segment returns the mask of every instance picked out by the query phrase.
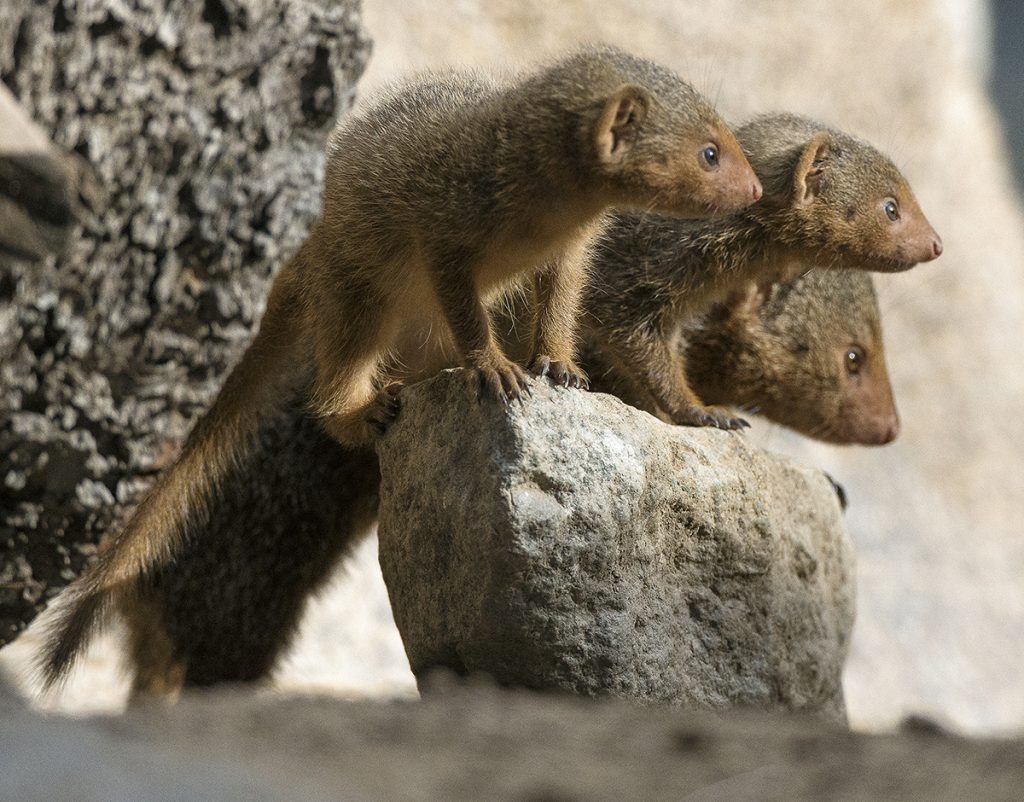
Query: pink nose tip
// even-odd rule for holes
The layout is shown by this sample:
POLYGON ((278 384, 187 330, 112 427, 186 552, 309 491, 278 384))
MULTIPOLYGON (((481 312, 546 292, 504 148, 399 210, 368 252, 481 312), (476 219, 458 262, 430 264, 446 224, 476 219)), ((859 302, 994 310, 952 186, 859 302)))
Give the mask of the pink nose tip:
POLYGON ((884 445, 892 442, 898 437, 900 426, 898 418, 893 416, 884 430, 880 439, 880 443, 884 445))
POLYGON ((942 254, 943 250, 943 245, 940 239, 936 237, 937 238, 933 241, 932 248, 933 258, 936 258, 942 254))
POLYGON ((761 199, 763 192, 762 187, 759 181, 755 180, 752 185, 752 199, 754 203, 761 199))

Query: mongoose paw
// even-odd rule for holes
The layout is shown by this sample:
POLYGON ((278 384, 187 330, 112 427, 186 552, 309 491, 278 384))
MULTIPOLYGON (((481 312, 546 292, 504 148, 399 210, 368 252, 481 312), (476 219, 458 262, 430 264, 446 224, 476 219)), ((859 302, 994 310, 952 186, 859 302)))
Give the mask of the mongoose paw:
POLYGON ((538 376, 549 376, 555 383, 565 387, 570 387, 589 390, 590 386, 589 380, 584 372, 573 362, 568 360, 562 361, 554 361, 548 356, 541 355, 534 358, 530 365, 530 370, 538 376))
POLYGON ((381 435, 385 433, 390 425, 396 420, 400 406, 398 397, 403 385, 399 383, 391 383, 382 389, 375 399, 368 411, 366 419, 371 428, 381 435))
POLYGON ((677 425, 707 427, 714 427, 725 430, 738 430, 749 428, 750 424, 745 419, 734 416, 726 409, 720 407, 692 405, 676 411, 672 416, 672 421, 677 425))
POLYGON ((496 360, 486 363, 467 367, 467 378, 479 402, 485 396, 490 396, 507 407, 511 401, 522 400, 523 395, 531 395, 528 375, 520 366, 505 358, 500 361, 496 360))

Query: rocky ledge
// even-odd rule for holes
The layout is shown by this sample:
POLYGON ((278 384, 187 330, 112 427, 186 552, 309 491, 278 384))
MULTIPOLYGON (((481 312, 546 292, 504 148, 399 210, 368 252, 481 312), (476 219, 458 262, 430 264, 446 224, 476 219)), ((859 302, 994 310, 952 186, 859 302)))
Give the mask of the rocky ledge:
POLYGON ((903 734, 888 736, 857 735, 801 715, 757 712, 719 714, 632 705, 618 700, 593 700, 480 687, 452 689, 415 703, 347 703, 334 699, 223 694, 186 698, 176 708, 134 709, 122 717, 73 720, 35 714, 6 697, 0 686, 0 798, 27 802, 208 799, 227 800, 452 800, 563 802, 633 799, 711 801, 900 800, 907 802, 951 802, 967 799, 1018 802, 1024 782, 1024 745, 1019 741, 971 741, 947 736, 926 721, 913 722, 903 734))

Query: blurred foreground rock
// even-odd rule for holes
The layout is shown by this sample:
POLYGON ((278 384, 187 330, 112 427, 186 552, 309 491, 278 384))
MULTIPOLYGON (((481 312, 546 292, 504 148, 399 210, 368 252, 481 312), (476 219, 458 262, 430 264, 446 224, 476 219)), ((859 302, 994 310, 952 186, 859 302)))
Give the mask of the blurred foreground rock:
POLYGON ((0 697, 0 798, 36 802, 108 802, 114 798, 148 802, 185 799, 248 800, 386 800, 390 802, 485 800, 533 802, 600 802, 604 800, 770 802, 897 800, 903 802, 1018 801, 1024 781, 1024 745, 1019 741, 966 741, 919 728, 897 736, 855 735, 805 717, 758 713, 723 715, 536 694, 473 688, 456 690, 416 703, 347 703, 324 698, 277 698, 227 694, 187 698, 175 708, 138 709, 118 718, 69 719, 40 716, 0 697))
POLYGON ((824 474, 755 448, 741 434, 671 427, 608 396, 554 388, 545 380, 534 383, 534 396, 506 411, 495 402, 473 402, 460 372, 452 371, 403 391, 400 418, 381 445, 380 562, 413 671, 420 678, 433 667, 486 672, 502 683, 715 708, 743 705, 842 713, 841 673, 853 620, 853 559, 835 493, 824 474))
POLYGON ((50 143, 45 133, 35 125, 6 88, 0 83, 0 268, 12 259, 37 260, 63 249, 75 221, 75 210, 81 182, 86 172, 76 157, 61 151, 50 143))
POLYGON ((14 637, 56 591, 80 571, 100 536, 167 460, 217 388, 258 321, 271 272, 298 246, 318 211, 325 138, 335 119, 349 108, 370 48, 360 24, 358 0, 206 0, 128 0, 111 4, 76 0, 5 0, 0 18, 0 78, 58 145, 81 156, 94 167, 109 202, 90 217, 58 263, 5 265, 0 273, 0 646, 14 637))

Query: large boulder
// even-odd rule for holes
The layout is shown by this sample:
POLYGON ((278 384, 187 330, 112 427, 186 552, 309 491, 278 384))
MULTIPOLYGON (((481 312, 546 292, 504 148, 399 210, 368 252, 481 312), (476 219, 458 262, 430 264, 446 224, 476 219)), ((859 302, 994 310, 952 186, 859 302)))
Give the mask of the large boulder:
POLYGON ((434 668, 487 672, 503 683, 716 708, 740 705, 842 712, 841 673, 853 620, 853 560, 836 495, 826 475, 761 450, 737 433, 672 427, 609 396, 554 388, 545 380, 534 382, 532 398, 507 410, 493 401, 474 402, 459 371, 450 371, 404 391, 399 420, 379 447, 382 476, 379 533, 381 566, 412 668, 420 679, 434 668))
POLYGON ((318 212, 325 140, 334 120, 349 108, 369 51, 356 0, 205 0, 126 0, 112 4, 76 0, 6 0, 0 19, 0 77, 57 144, 90 161, 109 201, 89 218, 62 258, 31 266, 4 261, 0 271, 0 646, 14 637, 54 593, 79 572, 99 539, 167 460, 211 398, 259 319, 271 273, 302 240, 318 212))

